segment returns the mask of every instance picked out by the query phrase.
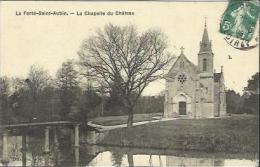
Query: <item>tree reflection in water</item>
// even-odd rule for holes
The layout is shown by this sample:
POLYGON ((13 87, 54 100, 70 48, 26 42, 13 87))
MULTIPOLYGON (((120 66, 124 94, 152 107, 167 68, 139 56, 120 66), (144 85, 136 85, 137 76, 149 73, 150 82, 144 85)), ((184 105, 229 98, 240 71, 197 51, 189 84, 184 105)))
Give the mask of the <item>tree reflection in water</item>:
POLYGON ((111 159, 113 163, 113 166, 120 167, 121 167, 123 158, 123 155, 124 157, 123 153, 119 152, 111 152, 111 159))
POLYGON ((127 155, 129 167, 134 167, 134 165, 133 154, 132 153, 128 153, 127 155))
MULTIPOLYGON (((46 160, 44 156, 44 140, 40 139, 42 138, 29 137, 28 142, 28 153, 32 154, 31 155, 31 160, 28 161, 31 161, 31 164, 27 164, 33 166, 44 166, 46 160)), ((48 158, 49 164, 53 164, 52 160, 53 155, 50 151, 49 160, 48 158)))
POLYGON ((16 136, 10 139, 9 140, 10 146, 9 144, 8 151, 9 149, 8 154, 8 158, 9 156, 10 160, 15 161, 21 161, 22 159, 22 153, 20 151, 20 147, 19 143, 15 142, 18 141, 16 140, 21 141, 21 138, 18 136, 16 136))
MULTIPOLYGON (((48 157, 49 166, 84 166, 88 165, 97 166, 115 166, 119 167, 124 166, 172 166, 208 166, 215 167, 224 166, 222 167, 233 165, 238 166, 242 164, 247 167, 252 166, 256 166, 257 162, 257 158, 243 155, 215 154, 202 153, 178 152, 166 152, 154 149, 149 150, 141 149, 117 147, 106 147, 83 145, 83 144, 78 148, 72 147, 65 143, 59 142, 59 149, 55 151, 54 143, 50 143, 51 149, 49 156, 44 155, 44 139, 42 138, 27 136, 26 163, 27 166, 45 166, 46 159, 44 158, 48 157)), ((22 151, 22 136, 14 137, 9 136, 8 139, 8 154, 10 162, 8 166, 13 166, 17 165, 21 166, 23 158, 22 151)))

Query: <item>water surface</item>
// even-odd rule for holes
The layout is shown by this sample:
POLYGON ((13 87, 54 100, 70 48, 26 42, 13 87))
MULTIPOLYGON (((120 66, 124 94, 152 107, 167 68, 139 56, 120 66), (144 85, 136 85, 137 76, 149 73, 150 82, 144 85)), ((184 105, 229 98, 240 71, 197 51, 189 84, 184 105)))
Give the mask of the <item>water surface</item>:
MULTIPOLYGON (((54 147, 53 143, 50 141, 51 150, 49 154, 44 154, 44 138, 27 137, 27 150, 23 154, 21 150, 22 146, 22 136, 8 136, 8 150, 9 166, 21 166, 26 163, 26 166, 45 166, 46 162, 50 166, 160 166, 164 167, 168 166, 189 167, 187 166, 198 167, 204 166, 211 167, 219 166, 224 167, 254 167, 258 166, 258 161, 255 157, 250 155, 232 154, 233 155, 219 153, 191 152, 167 151, 163 150, 149 149, 125 148, 82 145, 78 148, 76 148, 67 143, 59 143, 59 147, 54 147), (26 160, 22 158, 26 156, 26 160)), ((2 160, 2 150, 0 154, 2 160)), ((2 148, 2 142, 1 140, 0 145, 2 148)), ((0 166, 2 166, 1 162, 0 166)))

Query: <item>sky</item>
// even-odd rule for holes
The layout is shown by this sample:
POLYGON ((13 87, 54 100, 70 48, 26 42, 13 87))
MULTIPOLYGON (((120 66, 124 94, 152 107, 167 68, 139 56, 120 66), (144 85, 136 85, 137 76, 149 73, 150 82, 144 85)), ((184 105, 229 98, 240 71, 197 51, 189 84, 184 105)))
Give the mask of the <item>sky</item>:
MULTIPOLYGON (((104 27, 105 24, 112 23, 118 25, 136 25, 140 32, 153 28, 159 29, 164 32, 168 39, 168 49, 172 54, 179 55, 181 46, 185 47, 184 52, 185 56, 195 64, 197 64, 197 56, 199 49, 199 43, 201 40, 204 27, 205 17, 207 17, 207 27, 213 50, 214 56, 214 67, 218 73, 222 64, 224 67, 224 76, 227 89, 232 89, 241 93, 243 89, 247 84, 247 80, 258 71, 259 67, 258 47, 247 51, 242 51, 234 48, 227 44, 223 34, 219 33, 219 26, 221 17, 227 6, 227 2, 168 2, 170 1, 158 2, 153 1, 147 2, 90 2, 32 2, 0 2, 0 75, 24 77, 26 77, 30 66, 36 63, 44 67, 53 77, 65 59, 78 59, 77 53, 83 40, 94 34, 96 29, 104 27), (29 16, 23 15, 17 16, 15 12, 34 11, 40 11, 65 11, 69 12, 84 11, 102 12, 114 11, 123 11, 134 12, 134 15, 128 16, 78 16, 74 15, 66 16, 29 16), (228 55, 232 55, 232 60, 228 59, 228 55)), ((164 90, 164 81, 160 80, 150 84, 144 91, 144 95, 155 95, 164 90)))

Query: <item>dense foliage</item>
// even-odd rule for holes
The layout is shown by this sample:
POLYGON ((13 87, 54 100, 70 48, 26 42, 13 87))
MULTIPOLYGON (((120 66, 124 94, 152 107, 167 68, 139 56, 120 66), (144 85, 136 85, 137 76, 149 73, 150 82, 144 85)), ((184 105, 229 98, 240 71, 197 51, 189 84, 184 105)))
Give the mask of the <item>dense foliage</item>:
POLYGON ((248 114, 253 114, 258 115, 259 113, 259 73, 255 73, 248 81, 248 83, 246 87, 244 88, 243 93, 242 95, 241 95, 233 90, 228 90, 226 95, 227 103, 227 111, 228 113, 239 114, 247 113, 248 114))

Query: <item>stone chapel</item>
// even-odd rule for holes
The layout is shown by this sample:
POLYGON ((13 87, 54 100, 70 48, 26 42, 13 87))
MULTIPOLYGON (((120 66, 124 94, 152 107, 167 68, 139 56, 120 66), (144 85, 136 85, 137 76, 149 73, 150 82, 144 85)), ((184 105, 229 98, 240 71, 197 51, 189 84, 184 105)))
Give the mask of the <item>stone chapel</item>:
POLYGON ((219 73, 215 72, 214 67, 214 55, 212 51, 212 43, 209 39, 206 22, 205 24, 202 39, 200 43, 200 47, 198 55, 198 65, 193 64, 185 55, 183 51, 183 46, 181 49, 181 53, 176 60, 166 76, 165 75, 166 83, 165 93, 164 112, 164 117, 169 118, 175 117, 194 118, 207 118, 220 117, 226 115, 226 98, 224 80, 223 66, 221 66, 221 70, 219 73))

